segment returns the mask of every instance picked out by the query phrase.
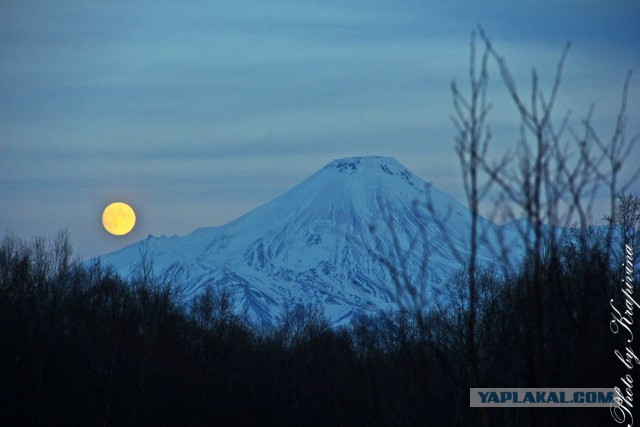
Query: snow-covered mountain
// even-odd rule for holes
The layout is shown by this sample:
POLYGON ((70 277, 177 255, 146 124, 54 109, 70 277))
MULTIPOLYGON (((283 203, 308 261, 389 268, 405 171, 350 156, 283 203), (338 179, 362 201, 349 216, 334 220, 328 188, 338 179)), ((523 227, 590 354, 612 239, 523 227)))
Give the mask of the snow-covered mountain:
MULTIPOLYGON (((121 275, 128 276, 139 266, 142 252, 153 261, 154 272, 158 277, 180 283, 187 298, 210 286, 226 288, 231 292, 238 309, 247 311, 254 320, 270 324, 278 321, 286 304, 319 304, 334 324, 343 323, 359 313, 370 313, 398 307, 399 295, 385 260, 394 268, 398 268, 415 285, 426 284, 426 299, 459 269, 468 252, 471 214, 468 209, 449 196, 430 186, 395 160, 387 157, 358 157, 335 160, 283 195, 223 226, 199 229, 183 237, 152 237, 101 257, 101 261, 112 265, 121 275), (432 210, 425 209, 424 201, 431 200, 432 210), (425 259, 427 275, 420 273, 425 259), (447 228, 444 234, 438 231, 443 225, 447 228)), ((481 248, 478 259, 482 262, 490 260, 492 253, 481 248)), ((482 217, 482 227, 497 227, 482 217)))

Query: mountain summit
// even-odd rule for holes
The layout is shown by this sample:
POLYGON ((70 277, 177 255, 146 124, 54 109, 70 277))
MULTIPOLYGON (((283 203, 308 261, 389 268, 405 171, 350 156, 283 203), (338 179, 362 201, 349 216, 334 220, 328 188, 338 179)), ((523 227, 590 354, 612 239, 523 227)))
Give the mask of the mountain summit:
POLYGON ((413 281, 425 280, 420 268, 428 254, 428 286, 437 286, 447 280, 460 266, 451 253, 451 245, 460 253, 467 253, 470 211, 454 199, 430 186, 395 160, 387 157, 355 157, 335 160, 286 193, 223 226, 199 229, 184 237, 150 238, 101 257, 101 261, 112 265, 126 277, 139 265, 144 252, 153 262, 154 272, 158 277, 180 283, 187 297, 202 291, 208 286, 229 289, 238 309, 246 310, 252 319, 267 324, 277 322, 287 304, 319 304, 334 324, 343 323, 355 315, 397 308, 398 293, 385 262, 405 269, 404 273, 413 281), (431 225, 424 204, 428 194, 436 216, 446 217, 450 245, 437 245, 429 233, 431 225))

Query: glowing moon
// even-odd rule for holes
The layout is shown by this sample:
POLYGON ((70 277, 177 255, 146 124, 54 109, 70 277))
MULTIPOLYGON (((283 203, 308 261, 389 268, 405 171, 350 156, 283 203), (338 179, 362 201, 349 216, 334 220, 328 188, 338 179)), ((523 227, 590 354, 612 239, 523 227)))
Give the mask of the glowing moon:
POLYGON ((120 202, 109 204, 104 210, 102 216, 102 222, 105 229, 110 233, 116 235, 124 235, 130 232, 134 227, 136 220, 136 216, 134 211, 128 204, 120 202))

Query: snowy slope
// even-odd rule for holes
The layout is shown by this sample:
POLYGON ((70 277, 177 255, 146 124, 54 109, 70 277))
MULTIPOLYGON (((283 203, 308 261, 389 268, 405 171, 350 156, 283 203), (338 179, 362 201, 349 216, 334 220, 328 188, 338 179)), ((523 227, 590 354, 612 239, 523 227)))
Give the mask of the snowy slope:
MULTIPOLYGON (((301 303, 321 304, 332 323, 343 323, 359 313, 374 313, 381 309, 397 308, 396 291, 387 269, 380 260, 380 256, 397 265, 400 257, 411 280, 421 281, 420 269, 426 251, 428 255, 428 289, 438 288, 459 268, 468 251, 470 211, 452 198, 428 185, 392 158, 382 157, 360 157, 335 160, 285 194, 223 226, 199 229, 184 237, 150 238, 102 257, 101 261, 112 265, 123 275, 128 276, 139 265, 142 246, 153 261, 155 275, 183 284, 187 298, 208 286, 229 288, 239 309, 246 309, 253 319, 269 325, 279 320, 284 304, 301 303), (440 234, 434 216, 446 222, 446 234, 440 234), (420 202, 425 202, 428 193, 434 212, 429 213, 420 202)), ((481 262, 491 259, 490 251, 480 250, 479 257, 481 262)), ((487 220, 481 218, 482 227, 496 227, 487 220)))

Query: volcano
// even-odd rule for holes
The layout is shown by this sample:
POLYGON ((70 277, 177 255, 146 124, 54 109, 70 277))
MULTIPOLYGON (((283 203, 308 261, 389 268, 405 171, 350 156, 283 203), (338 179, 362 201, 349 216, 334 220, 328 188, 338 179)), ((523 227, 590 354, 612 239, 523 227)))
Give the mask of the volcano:
MULTIPOLYGON (((123 277, 135 274, 143 259, 152 261, 154 275, 159 279, 179 285, 185 299, 197 294, 209 287, 228 290, 237 310, 246 312, 253 321, 265 324, 276 324, 282 316, 284 307, 299 304, 319 305, 332 324, 343 324, 355 316, 403 307, 405 295, 398 285, 398 278, 423 292, 419 297, 429 304, 468 258, 471 211, 453 198, 431 186, 393 159, 386 157, 355 157, 335 160, 284 194, 223 226, 198 229, 186 236, 151 237, 101 257, 101 262, 112 265, 123 277)), ((490 251, 479 248, 479 262, 491 260, 490 251)), ((481 227, 497 227, 487 219, 480 217, 481 227)))

